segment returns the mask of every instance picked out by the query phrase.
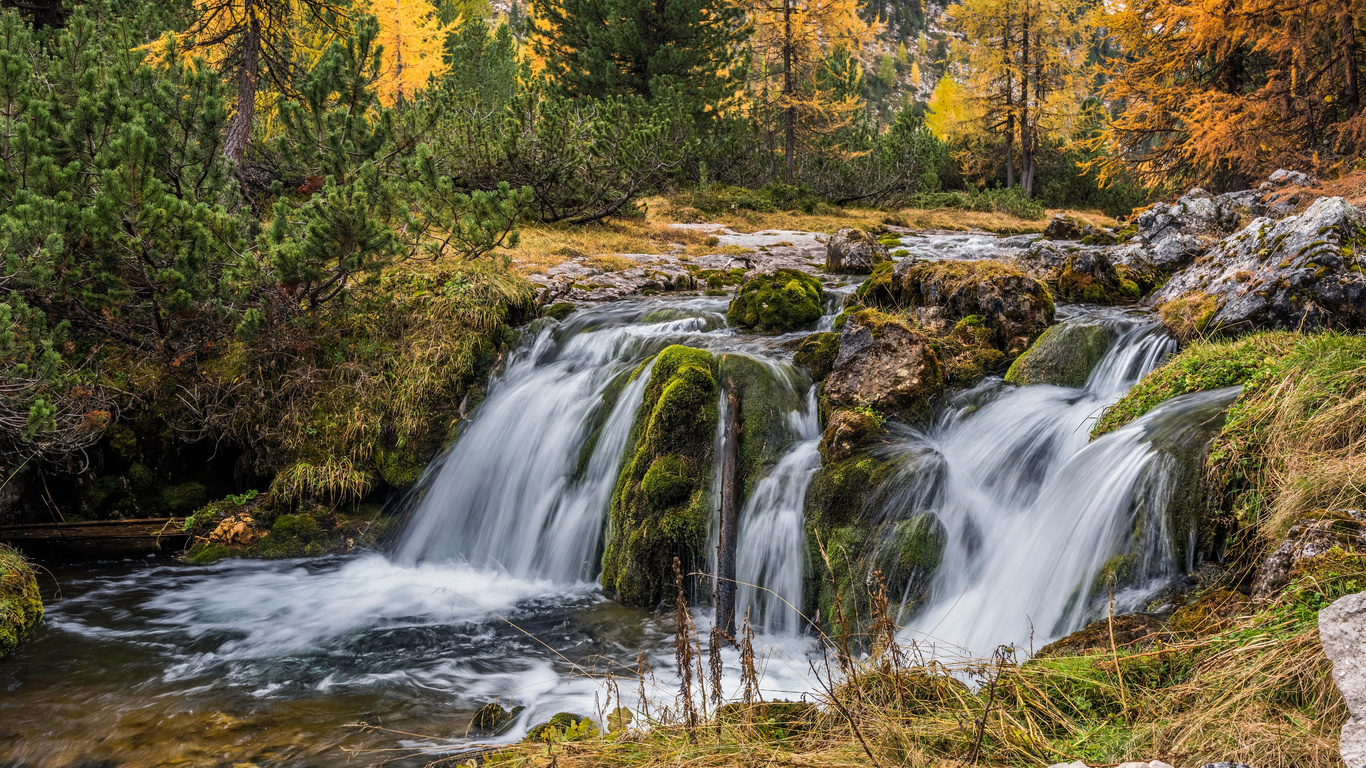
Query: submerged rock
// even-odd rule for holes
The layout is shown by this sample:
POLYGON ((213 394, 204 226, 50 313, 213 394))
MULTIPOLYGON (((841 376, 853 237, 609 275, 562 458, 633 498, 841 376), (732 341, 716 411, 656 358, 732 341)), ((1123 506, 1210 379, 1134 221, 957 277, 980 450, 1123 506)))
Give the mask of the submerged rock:
POLYGON ((495 734, 500 733, 512 725, 516 718, 526 707, 517 705, 510 710, 506 709, 496 702, 490 702, 476 711, 471 719, 471 727, 476 729, 495 734))
POLYGON ((686 572, 704 555, 706 530, 710 512, 710 486, 712 445, 718 418, 717 361, 708 351, 676 345, 664 349, 656 358, 640 409, 634 442, 625 458, 610 508, 611 532, 603 557, 602 586, 626 604, 651 608, 674 597, 673 559, 679 556, 686 572))
POLYGON ((1065 323, 1049 328, 1026 353, 1015 360, 1004 377, 1007 382, 1018 385, 1047 384, 1077 388, 1084 386, 1091 372, 1104 357, 1117 336, 1112 328, 1099 324, 1065 323))
POLYGON ((0 543, 0 658, 7 656, 34 633, 44 614, 44 609, 35 573, 21 552, 0 543))
POLYGON ((861 229, 846 228, 838 231, 831 237, 826 246, 826 271, 833 273, 856 274, 870 274, 876 266, 889 260, 887 249, 869 234, 861 229))
POLYGON ((1320 198, 1303 213, 1277 222, 1262 217, 1216 246, 1190 267, 1175 275, 1155 297, 1166 325, 1178 336, 1186 339, 1198 334, 1245 333, 1262 329, 1313 330, 1324 328, 1358 328, 1366 324, 1366 275, 1357 252, 1362 243, 1366 216, 1341 198, 1320 198))
POLYGON ((1348 707, 1352 717, 1342 726, 1340 741, 1340 755, 1348 768, 1359 768, 1366 765, 1366 592, 1344 596, 1319 612, 1318 618, 1320 639, 1325 653, 1331 662, 1333 679, 1348 707))
POLYGON ((876 310, 867 309, 852 313, 841 331, 839 351, 824 390, 825 396, 835 404, 851 408, 871 408, 881 413, 912 419, 926 414, 933 399, 943 388, 943 372, 929 338, 909 326, 904 320, 876 310))
POLYGON ((823 294, 820 282, 810 275, 795 269, 780 269, 772 273, 755 275, 742 285, 727 312, 727 319, 732 325, 751 328, 763 332, 786 332, 809 326, 821 317, 823 294))

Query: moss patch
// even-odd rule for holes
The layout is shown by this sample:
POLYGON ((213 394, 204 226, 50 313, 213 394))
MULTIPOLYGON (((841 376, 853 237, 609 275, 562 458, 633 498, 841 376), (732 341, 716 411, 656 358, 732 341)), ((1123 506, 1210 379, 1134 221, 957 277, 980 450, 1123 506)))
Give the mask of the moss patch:
POLYGON ((10 547, 0 543, 0 659, 12 653, 20 643, 32 636, 44 614, 44 610, 34 571, 22 554, 10 547))
POLYGON ((806 273, 793 269, 778 269, 774 273, 757 275, 743 284, 728 309, 727 319, 732 325, 751 328, 763 332, 785 332, 809 326, 821 317, 823 292, 819 281, 806 273))
POLYGON ((709 352, 677 345, 664 349, 656 358, 632 434, 631 448, 620 473, 612 501, 610 534, 603 557, 602 586, 628 605, 652 607, 673 597, 673 558, 681 558, 685 572, 704 556, 705 534, 708 519, 712 445, 717 424, 717 361, 709 352))
POLYGON ((1015 360, 1004 377, 1007 382, 1018 385, 1045 384, 1077 388, 1084 386, 1092 370, 1103 358, 1116 337, 1115 331, 1105 326, 1070 323, 1050 327, 1026 353, 1015 360))
POLYGON ((794 354, 793 362, 807 371, 813 380, 820 381, 828 376, 838 354, 839 334, 834 332, 822 332, 809 335, 801 341, 794 354))

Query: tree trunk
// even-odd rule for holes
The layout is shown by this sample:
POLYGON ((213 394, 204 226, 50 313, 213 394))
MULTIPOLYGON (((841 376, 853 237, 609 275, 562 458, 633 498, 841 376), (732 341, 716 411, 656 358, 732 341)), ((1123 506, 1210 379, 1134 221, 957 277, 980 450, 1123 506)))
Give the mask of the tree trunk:
POLYGON ((247 29, 243 34, 241 67, 238 74, 236 108, 227 128, 222 153, 228 159, 235 162, 241 159, 249 141, 255 111, 256 93, 259 76, 261 45, 261 33, 259 21, 252 8, 253 0, 246 0, 243 9, 247 19, 247 29))
POLYGON ((1006 116, 1005 126, 1006 138, 1006 168, 1007 190, 1014 187, 1014 148, 1015 126, 1014 80, 1010 46, 1012 33, 1010 16, 1007 14, 1002 40, 1002 49, 1006 88, 1005 96, 1006 116))
POLYGON ((785 152, 786 182, 790 185, 794 183, 795 173, 796 109, 794 103, 795 86, 793 68, 793 57, 792 4, 795 0, 784 0, 784 21, 785 29, 784 36, 783 59, 784 71, 783 76, 785 152))
POLYGON ((1020 127, 1021 137, 1021 186, 1026 196, 1030 196, 1032 189, 1032 166, 1033 154, 1031 145, 1033 133, 1031 126, 1029 105, 1030 99, 1029 74, 1031 70, 1030 51, 1030 16, 1027 4, 1022 20, 1021 38, 1022 42, 1021 57, 1021 123, 1020 127))
POLYGON ((1355 26, 1350 2, 1344 2, 1339 13, 1339 23, 1341 39, 1341 49, 1344 66, 1345 82, 1343 99, 1348 116, 1355 116, 1360 108, 1360 99, 1356 58, 1358 54, 1355 39, 1355 26))
POLYGON ((726 425, 723 436, 721 478, 720 522, 716 582, 716 624, 727 637, 735 638, 736 554, 738 534, 737 514, 740 494, 738 472, 738 461, 739 403, 738 398, 733 389, 726 392, 726 425))

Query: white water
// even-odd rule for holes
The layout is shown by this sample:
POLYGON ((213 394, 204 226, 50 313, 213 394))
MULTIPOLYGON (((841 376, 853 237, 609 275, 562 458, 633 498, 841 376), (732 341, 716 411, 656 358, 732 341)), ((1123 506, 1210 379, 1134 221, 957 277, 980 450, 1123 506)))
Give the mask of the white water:
MULTIPOLYGON (((1121 336, 1081 390, 1042 385, 1016 388, 992 380, 960 396, 929 431, 913 433, 900 447, 915 468, 891 497, 889 507, 898 514, 932 511, 947 529, 947 544, 924 606, 903 633, 904 639, 983 656, 1002 643, 1028 649, 1084 626, 1095 611, 1088 594, 1109 558, 1135 550, 1140 554, 1139 573, 1157 582, 1176 571, 1162 515, 1170 496, 1168 459, 1153 449, 1149 436, 1155 424, 1192 421, 1192 413, 1212 403, 1216 414, 1228 400, 1225 392, 1172 402, 1123 429, 1090 443, 1089 432, 1100 412, 1172 351, 1174 343, 1150 324, 1113 312, 1091 319, 1116 327, 1121 336), (1152 525, 1140 526, 1143 541, 1132 541, 1138 509, 1146 509, 1152 525)), ((1118 597, 1133 603, 1151 592, 1140 587, 1118 597)), ((1139 607, 1120 604, 1117 611, 1139 607)))
POLYGON ((807 488, 821 461, 818 447, 821 434, 814 386, 808 396, 805 410, 791 413, 789 419, 792 446, 772 470, 760 480, 740 513, 737 546, 736 573, 740 585, 737 591, 737 617, 749 616, 752 624, 766 634, 795 632, 799 629, 804 577, 807 571, 804 520, 804 508, 807 488))

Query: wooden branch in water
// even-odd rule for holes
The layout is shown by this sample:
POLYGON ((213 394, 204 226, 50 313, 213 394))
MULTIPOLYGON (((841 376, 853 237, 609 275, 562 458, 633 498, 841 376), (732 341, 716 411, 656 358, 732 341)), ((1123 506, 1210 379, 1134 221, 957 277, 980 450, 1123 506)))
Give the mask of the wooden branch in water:
POLYGON ((720 519, 716 588, 716 624, 728 638, 735 638, 736 551, 738 534, 737 523, 739 493, 738 463, 739 399, 732 387, 726 393, 726 421, 722 444, 720 519))

